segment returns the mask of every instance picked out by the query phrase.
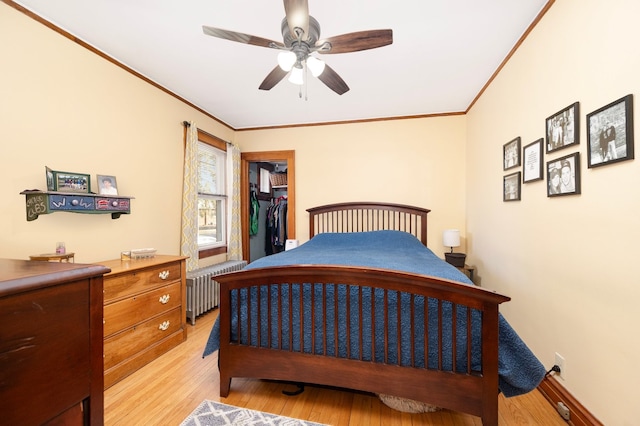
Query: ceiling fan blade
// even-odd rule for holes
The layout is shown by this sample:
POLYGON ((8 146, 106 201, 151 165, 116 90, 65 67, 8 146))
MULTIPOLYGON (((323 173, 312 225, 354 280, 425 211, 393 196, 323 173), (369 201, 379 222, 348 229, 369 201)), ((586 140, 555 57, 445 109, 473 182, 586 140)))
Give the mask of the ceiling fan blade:
POLYGON ((260 90, 269 90, 277 84, 286 76, 288 72, 281 69, 280 66, 276 66, 267 76, 263 81, 259 87, 260 90))
POLYGON ((332 68, 325 64, 324 71, 317 78, 324 83, 328 87, 339 95, 346 93, 349 89, 348 85, 344 81, 332 68))
POLYGON ((345 53, 372 49, 389 45, 393 43, 393 36, 391 28, 381 30, 372 30, 350 33, 319 40, 315 45, 319 47, 328 42, 332 45, 329 50, 319 49, 317 53, 330 54, 345 53))
POLYGON ((288 25, 291 33, 296 40, 298 36, 295 31, 296 27, 302 29, 304 33, 303 40, 308 39, 309 29, 309 19, 308 0, 284 0, 284 6, 288 25))
POLYGON ((283 48, 284 44, 283 43, 255 36, 237 32, 206 26, 202 26, 204 34, 223 39, 247 44, 264 47, 273 48, 283 48))

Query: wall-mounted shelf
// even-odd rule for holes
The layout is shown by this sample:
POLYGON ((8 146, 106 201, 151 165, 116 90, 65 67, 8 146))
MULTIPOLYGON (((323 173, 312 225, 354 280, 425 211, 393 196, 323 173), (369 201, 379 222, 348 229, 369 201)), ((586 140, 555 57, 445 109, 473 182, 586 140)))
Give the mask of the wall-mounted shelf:
POLYGON ((119 218, 121 214, 130 214, 130 201, 134 197, 122 196, 109 196, 96 194, 80 193, 47 192, 36 190, 26 190, 19 193, 26 196, 26 211, 27 221, 32 221, 37 219, 39 215, 53 213, 58 211, 91 214, 103 214, 110 213, 113 219, 119 218))

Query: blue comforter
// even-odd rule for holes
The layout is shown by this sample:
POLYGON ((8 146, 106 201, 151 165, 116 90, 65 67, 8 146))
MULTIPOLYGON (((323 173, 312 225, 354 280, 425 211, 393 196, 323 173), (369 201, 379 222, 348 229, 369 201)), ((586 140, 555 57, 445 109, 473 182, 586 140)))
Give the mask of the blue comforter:
MULTIPOLYGON (((301 264, 363 266, 397 270, 439 277, 472 285, 468 278, 456 268, 439 258, 412 235, 397 231, 373 231, 358 233, 325 233, 317 235, 309 241, 295 249, 262 258, 250 264, 246 268, 255 268, 301 264)), ((499 387, 506 397, 527 393, 539 385, 545 374, 544 367, 503 317, 499 315, 499 387)), ((363 343, 364 348, 359 348, 358 342, 348 341, 351 357, 359 357, 361 349, 363 359, 380 359, 384 357, 382 345, 376 345, 373 354, 370 344, 363 343)), ((220 328, 217 320, 209 337, 203 356, 207 356, 219 349, 220 328)), ((338 348, 329 347, 327 352, 346 358, 346 321, 339 321, 339 342, 344 343, 338 348)), ((312 291, 321 291, 310 285, 291 286, 292 295, 297 301, 300 296, 307 299, 312 291)), ((480 341, 472 338, 472 369, 479 369, 480 341)), ((404 309, 410 302, 407 296, 405 301, 401 293, 401 312, 389 312, 391 318, 400 315, 401 321, 410 321, 406 317, 411 309, 404 309)), ((425 362, 429 368, 437 361, 437 342, 429 341, 429 353, 425 362)), ((335 292, 339 300, 345 300, 346 291, 358 291, 354 288, 335 284, 335 292)), ((473 336, 480 336, 480 319, 477 312, 472 311, 472 322, 473 336)), ((457 311, 456 322, 458 328, 466 325, 466 308, 461 308, 457 311)), ((380 299, 380 295, 370 289, 364 295, 363 304, 380 299)), ((456 355, 456 368, 466 369, 466 356, 463 351, 456 355)), ((389 362, 407 365, 410 359, 397 359, 395 350, 389 350, 392 356, 389 362)), ((415 298, 415 312, 424 312, 424 298, 415 298)), ((299 313, 293 312, 293 330, 298 330, 300 321, 299 313)), ((363 315, 363 328, 370 327, 372 320, 366 311, 363 315)), ((402 334, 398 339, 401 346, 411 341, 411 336, 402 334)), ((461 333, 458 337, 458 348, 464 349, 466 336, 461 333)), ((357 312, 358 297, 353 293, 351 311, 357 312)), ((240 336, 246 342, 257 343, 255 336, 240 336)), ((415 363, 425 365, 424 354, 418 354, 415 363)), ((305 336, 313 332, 306 326, 311 323, 303 319, 305 336)), ((425 336, 414 336, 417 346, 421 346, 425 336)), ((261 319, 262 335, 266 335, 266 318, 261 319)), ((351 318, 351 327, 358 327, 359 318, 351 318)), ((445 313, 451 319, 451 306, 444 305, 445 313)), ((306 352, 319 351, 320 348, 303 347, 306 352)), ((445 359, 444 368, 452 365, 451 359, 445 359)), ((395 339, 389 344, 391 349, 398 344, 395 339)), ((385 337, 381 335, 375 337, 374 342, 385 337)), ((381 320, 376 316, 373 320, 377 324, 381 320)), ((401 356, 410 356, 404 349, 401 356)), ((266 288, 261 296, 266 300, 266 288)), ((288 297, 286 288, 283 297, 288 297)), ((329 336, 329 341, 333 343, 333 337, 329 336)), ((396 306, 392 299, 390 306, 396 306)), ((269 342, 261 342, 264 347, 269 342)), ((308 337, 305 344, 310 345, 308 337)), ((303 317, 310 313, 302 313, 303 317)), ((381 331, 382 327, 375 328, 381 331)))

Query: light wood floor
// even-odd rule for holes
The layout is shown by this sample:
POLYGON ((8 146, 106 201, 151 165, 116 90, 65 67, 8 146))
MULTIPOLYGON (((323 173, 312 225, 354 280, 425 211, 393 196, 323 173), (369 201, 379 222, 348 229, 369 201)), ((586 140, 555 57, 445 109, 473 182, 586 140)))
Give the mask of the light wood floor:
MULTIPOLYGON (((388 408, 372 395, 350 391, 308 386, 301 395, 291 397, 281 394, 282 389, 295 390, 294 386, 280 383, 255 380, 233 379, 229 398, 220 398, 217 365, 217 353, 203 359, 201 355, 217 313, 217 309, 198 318, 195 326, 188 325, 188 339, 184 343, 105 391, 105 426, 128 425, 179 425, 203 400, 207 399, 296 418, 338 426, 371 425, 482 425, 478 417, 445 410, 433 413, 417 414, 402 413, 388 408)), ((500 395, 499 404, 499 425, 557 425, 562 426, 566 424, 539 392, 535 390, 526 395, 506 399, 500 395)))

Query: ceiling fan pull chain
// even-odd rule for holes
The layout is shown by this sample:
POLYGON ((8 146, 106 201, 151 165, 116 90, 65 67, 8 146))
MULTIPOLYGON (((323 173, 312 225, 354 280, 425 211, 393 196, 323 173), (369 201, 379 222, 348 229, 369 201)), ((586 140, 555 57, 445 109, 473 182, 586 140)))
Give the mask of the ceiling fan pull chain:
POLYGON ((305 97, 305 101, 309 100, 308 99, 308 69, 306 59, 303 64, 304 70, 304 85, 305 97))

